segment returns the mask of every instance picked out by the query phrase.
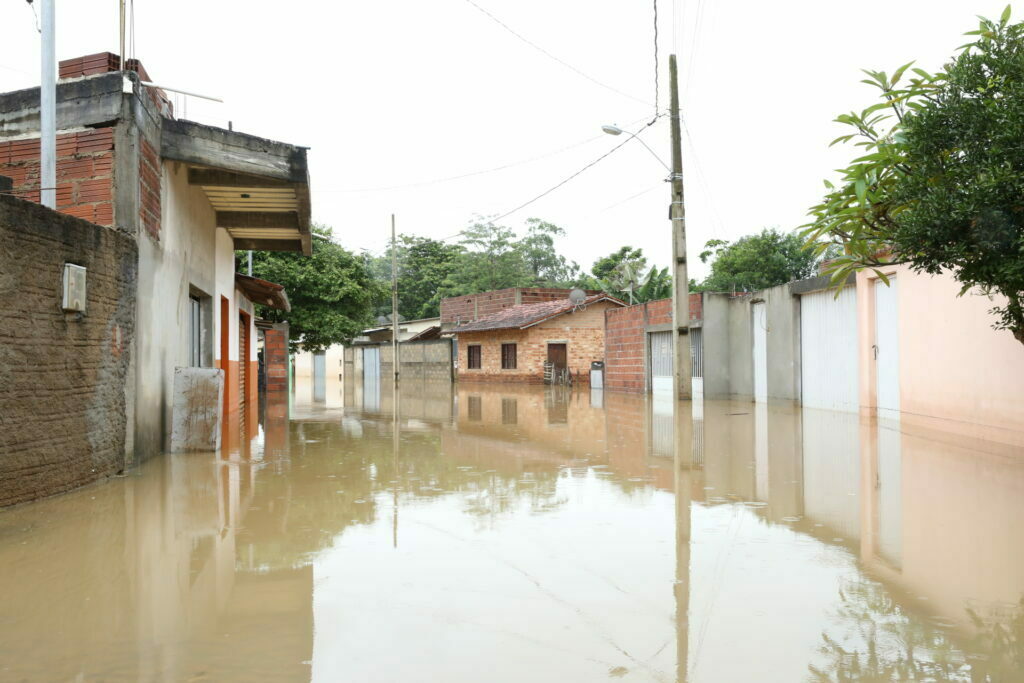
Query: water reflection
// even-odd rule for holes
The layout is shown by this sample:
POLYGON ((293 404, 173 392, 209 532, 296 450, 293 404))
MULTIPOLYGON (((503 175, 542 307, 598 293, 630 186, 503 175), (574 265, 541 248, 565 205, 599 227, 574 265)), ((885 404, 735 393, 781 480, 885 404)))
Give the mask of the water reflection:
POLYGON ((570 680, 735 681, 867 680, 1007 681, 1024 679, 1024 552, 1018 538, 1024 515, 1024 455, 986 442, 956 440, 859 417, 782 405, 707 402, 693 415, 643 396, 542 387, 433 384, 415 380, 396 393, 387 383, 346 387, 337 405, 297 400, 293 414, 280 402, 265 406, 258 437, 231 442, 224 454, 165 455, 128 477, 0 514, 0 680, 481 680, 570 680))

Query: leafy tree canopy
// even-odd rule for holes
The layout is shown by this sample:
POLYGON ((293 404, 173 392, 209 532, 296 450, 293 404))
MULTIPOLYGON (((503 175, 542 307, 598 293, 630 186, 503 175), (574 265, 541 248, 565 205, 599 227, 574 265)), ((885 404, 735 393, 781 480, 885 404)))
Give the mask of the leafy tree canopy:
POLYGON ((636 264, 636 272, 646 269, 647 261, 643 254, 642 249, 623 245, 621 248, 609 255, 596 260, 591 268, 592 275, 599 280, 608 279, 614 275, 623 262, 636 264))
MULTIPOLYGON (((398 236, 397 255, 398 270, 399 314, 408 320, 435 317, 439 315, 441 285, 453 271, 456 262, 463 250, 461 246, 423 237, 402 234, 398 236)), ((369 267, 374 276, 381 284, 380 293, 375 308, 375 315, 391 315, 391 258, 389 250, 380 256, 368 256, 369 267)))
POLYGON ((830 265, 835 283, 840 283, 854 270, 873 267, 884 281, 883 266, 905 262, 916 272, 937 273, 948 271, 962 284, 961 295, 973 288, 1004 297, 993 310, 996 329, 1008 329, 1024 344, 1024 156, 1020 147, 1024 136, 1024 23, 1011 24, 1009 6, 998 21, 982 18, 978 29, 967 34, 975 37, 938 74, 930 74, 907 63, 890 75, 869 70, 865 82, 879 90, 881 101, 862 111, 838 116, 837 121, 853 129, 832 144, 853 142, 861 148, 860 155, 843 170, 839 184, 826 182, 827 196, 809 212, 812 218, 804 232, 809 244, 819 251, 831 244, 841 244, 844 253, 830 265))
POLYGON ((333 344, 348 342, 372 321, 373 301, 378 295, 380 284, 371 277, 364 260, 333 241, 330 227, 315 224, 312 228, 313 240, 311 256, 288 252, 253 252, 253 276, 284 285, 292 308, 290 313, 256 304, 259 314, 268 320, 289 323, 292 350, 320 351, 333 344))
POLYGON ((711 262, 711 272, 696 289, 703 291, 754 291, 813 276, 816 271, 817 255, 804 248, 804 241, 796 233, 784 233, 775 228, 761 230, 759 234, 745 236, 733 242, 717 239, 709 240, 700 255, 701 262, 711 262))

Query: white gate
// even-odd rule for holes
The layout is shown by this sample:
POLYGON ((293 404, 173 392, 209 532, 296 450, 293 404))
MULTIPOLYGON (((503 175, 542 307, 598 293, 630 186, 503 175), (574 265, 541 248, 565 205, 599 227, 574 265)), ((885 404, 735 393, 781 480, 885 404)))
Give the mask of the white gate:
POLYGON ((326 355, 323 351, 314 353, 312 357, 313 363, 313 402, 326 402, 326 355))
POLYGON ((654 393, 659 394, 663 393, 671 395, 673 384, 673 346, 672 331, 651 333, 649 336, 651 379, 651 386, 654 393))
POLYGON ((766 308, 764 302, 753 303, 752 310, 753 344, 753 365, 754 397, 756 402, 766 402, 768 397, 767 380, 767 327, 766 308))
POLYGON ((369 411, 380 411, 380 347, 363 347, 363 409, 369 411))
POLYGON ((898 301, 897 280, 890 276, 888 286, 880 280, 876 280, 874 284, 875 312, 875 342, 872 350, 875 361, 876 379, 876 404, 879 417, 894 419, 899 418, 900 402, 899 368, 898 301))
POLYGON ((856 289, 851 286, 843 289, 838 295, 832 290, 809 293, 801 296, 800 309, 801 380, 801 401, 804 406, 829 410, 855 412, 859 406, 858 381, 858 338, 856 289))

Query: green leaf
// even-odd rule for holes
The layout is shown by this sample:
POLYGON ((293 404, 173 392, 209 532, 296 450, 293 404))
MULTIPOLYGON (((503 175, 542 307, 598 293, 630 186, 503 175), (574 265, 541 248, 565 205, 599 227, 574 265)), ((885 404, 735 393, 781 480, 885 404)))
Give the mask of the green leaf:
POLYGON ((866 182, 863 178, 858 178, 855 182, 855 191, 858 199, 862 204, 866 202, 866 191, 867 187, 866 182))
POLYGON ((1011 17, 1012 9, 1011 5, 1008 4, 1004 10, 1001 16, 1000 22, 1002 25, 1006 25, 1011 17))

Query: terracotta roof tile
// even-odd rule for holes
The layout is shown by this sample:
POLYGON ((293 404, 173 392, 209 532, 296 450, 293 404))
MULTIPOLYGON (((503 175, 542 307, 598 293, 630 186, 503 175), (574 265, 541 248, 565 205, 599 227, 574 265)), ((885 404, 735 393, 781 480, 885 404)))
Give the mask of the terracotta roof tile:
MULTIPOLYGON (((576 307, 569 299, 561 299, 552 301, 530 304, 521 304, 509 307, 495 313, 484 316, 477 320, 459 326, 453 329, 453 333, 473 332, 502 329, 522 329, 561 315, 572 312, 576 307)), ((583 307, 603 301, 611 302, 624 307, 625 303, 605 293, 601 293, 586 298, 582 303, 583 307)))

